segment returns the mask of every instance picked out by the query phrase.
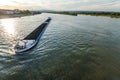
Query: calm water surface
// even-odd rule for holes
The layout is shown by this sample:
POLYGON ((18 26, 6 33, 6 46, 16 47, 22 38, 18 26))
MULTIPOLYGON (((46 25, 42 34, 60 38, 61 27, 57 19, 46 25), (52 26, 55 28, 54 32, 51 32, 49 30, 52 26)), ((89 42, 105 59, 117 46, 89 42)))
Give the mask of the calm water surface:
POLYGON ((120 19, 111 18, 107 17, 103 17, 87 16, 83 15, 75 16, 64 15, 54 14, 40 14, 42 15, 29 16, 20 18, 2 19, 0 21, 0 80, 120 80, 120 19), (41 39, 36 47, 29 51, 24 53, 23 55, 16 55, 13 49, 13 48, 18 40, 23 38, 26 36, 33 30, 49 17, 49 16, 52 17, 52 20, 41 39))

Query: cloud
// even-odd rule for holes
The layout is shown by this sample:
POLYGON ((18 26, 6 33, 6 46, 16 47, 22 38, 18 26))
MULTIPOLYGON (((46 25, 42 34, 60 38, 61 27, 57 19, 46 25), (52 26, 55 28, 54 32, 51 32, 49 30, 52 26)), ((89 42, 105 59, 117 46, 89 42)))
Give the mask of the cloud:
POLYGON ((59 10, 119 10, 120 4, 120 0, 4 0, 0 1, 0 3, 1 7, 0 8, 4 8, 6 7, 7 9, 9 5, 9 8, 13 8, 11 9, 15 8, 24 9, 22 8, 27 9, 44 9, 59 10))

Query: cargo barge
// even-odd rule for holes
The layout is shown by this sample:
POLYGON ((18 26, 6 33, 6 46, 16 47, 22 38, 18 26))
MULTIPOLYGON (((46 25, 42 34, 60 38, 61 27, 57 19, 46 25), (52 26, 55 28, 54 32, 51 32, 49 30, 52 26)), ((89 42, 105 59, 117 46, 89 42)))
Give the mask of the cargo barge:
POLYGON ((14 48, 16 53, 22 54, 24 52, 29 50, 35 46, 39 41, 41 37, 45 31, 47 27, 51 20, 50 16, 48 19, 39 26, 27 36, 23 39, 19 41, 18 42, 14 48))

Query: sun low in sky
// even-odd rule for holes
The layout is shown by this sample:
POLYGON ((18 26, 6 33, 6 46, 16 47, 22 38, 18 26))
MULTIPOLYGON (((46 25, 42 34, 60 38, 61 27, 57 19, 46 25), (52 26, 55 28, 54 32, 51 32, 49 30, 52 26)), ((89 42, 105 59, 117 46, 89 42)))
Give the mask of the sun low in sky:
POLYGON ((5 9, 22 9, 37 10, 42 10, 40 9, 49 10, 108 10, 119 11, 120 5, 120 0, 0 0, 0 8, 5 9))

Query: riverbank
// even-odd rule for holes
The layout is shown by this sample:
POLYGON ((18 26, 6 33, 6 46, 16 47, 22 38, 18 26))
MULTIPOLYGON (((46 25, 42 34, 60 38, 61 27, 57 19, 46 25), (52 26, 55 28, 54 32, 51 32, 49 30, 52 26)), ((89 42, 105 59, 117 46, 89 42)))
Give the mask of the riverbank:
POLYGON ((12 18, 17 17, 21 17, 26 16, 28 15, 0 15, 0 19, 12 18))
POLYGON ((120 12, 80 12, 76 13, 80 15, 81 14, 85 15, 98 16, 104 16, 114 18, 120 18, 120 12))
POLYGON ((20 10, 18 9, 12 10, 0 9, 0 19, 8 18, 21 17, 34 15, 39 14, 40 14, 42 13, 38 11, 34 11, 24 10, 20 10))
POLYGON ((80 14, 85 15, 98 16, 104 16, 114 18, 120 18, 120 12, 104 12, 100 11, 102 12, 98 11, 100 12, 95 11, 97 12, 93 11, 95 12, 91 11, 65 11, 61 12, 50 12, 48 13, 60 14, 69 15, 73 16, 82 15, 80 14))
MULTIPOLYGON (((0 19, 13 18, 17 17, 21 17, 28 16, 37 15, 37 13, 34 13, 32 14, 0 14, 0 19)), ((38 13, 38 14, 42 14, 40 13, 38 13)))
POLYGON ((77 13, 65 12, 49 12, 47 13, 59 14, 69 15, 73 16, 77 16, 77 13))
MULTIPOLYGON (((13 18, 18 17, 31 16, 34 14, 17 14, 11 15, 3 14, 5 15, 0 15, 0 19, 13 18)), ((34 15, 36 15, 35 13, 34 15)))

